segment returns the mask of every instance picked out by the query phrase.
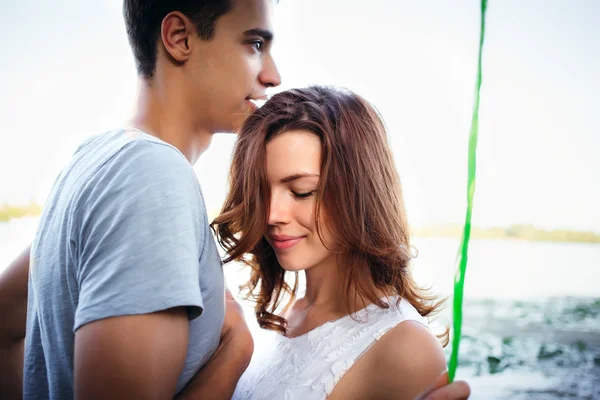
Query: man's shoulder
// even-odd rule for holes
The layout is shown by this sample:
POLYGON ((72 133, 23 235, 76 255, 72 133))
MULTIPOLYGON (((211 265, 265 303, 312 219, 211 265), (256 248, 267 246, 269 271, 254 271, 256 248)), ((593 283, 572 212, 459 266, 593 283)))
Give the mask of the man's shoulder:
POLYGON ((141 167, 162 170, 166 168, 176 168, 186 170, 192 170, 192 166, 177 148, 157 138, 140 131, 127 129, 117 129, 91 138, 81 146, 76 154, 84 154, 89 158, 99 162, 102 167, 116 167, 136 168, 141 167), (94 158, 93 154, 100 156, 94 158))
POLYGON ((91 138, 78 149, 69 168, 67 169, 65 178, 75 184, 79 200, 76 207, 80 210, 85 210, 94 204, 103 204, 103 208, 112 208, 130 204, 135 207, 148 206, 155 204, 176 204, 183 203, 195 208, 203 205, 199 183, 192 166, 179 150, 165 142, 139 131, 115 130, 91 138))
MULTIPOLYGON (((161 181, 166 185, 184 185, 193 190, 198 190, 198 182, 192 166, 181 152, 173 146, 157 138, 137 130, 119 129, 90 138, 80 146, 74 156, 72 164, 73 169, 79 169, 91 184, 94 185, 101 181, 113 183, 117 180, 127 180, 133 187, 145 185, 152 182, 161 181)), ((117 187, 120 185, 112 185, 109 187, 117 187)))

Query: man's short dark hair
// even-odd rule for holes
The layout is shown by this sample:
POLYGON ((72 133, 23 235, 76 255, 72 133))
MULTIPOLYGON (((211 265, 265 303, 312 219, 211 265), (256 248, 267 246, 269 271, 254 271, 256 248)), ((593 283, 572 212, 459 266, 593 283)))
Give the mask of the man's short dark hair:
POLYGON ((185 15, 195 24, 198 35, 204 40, 209 40, 213 38, 215 29, 215 23, 217 19, 231 10, 234 0, 123 0, 123 11, 129 42, 132 48, 138 74, 147 80, 152 77, 155 71, 157 56, 157 45, 160 35, 162 21, 167 14, 174 11, 180 11, 185 15))

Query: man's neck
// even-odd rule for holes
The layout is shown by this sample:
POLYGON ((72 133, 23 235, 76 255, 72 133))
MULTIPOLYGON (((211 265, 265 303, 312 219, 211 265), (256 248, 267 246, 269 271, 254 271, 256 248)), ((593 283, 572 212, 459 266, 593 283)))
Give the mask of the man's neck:
POLYGON ((192 107, 185 103, 185 95, 173 85, 168 85, 154 80, 151 84, 141 78, 138 85, 138 92, 133 115, 130 121, 129 125, 156 137, 172 145, 181 151, 191 164, 195 164, 200 155, 209 147, 214 134, 199 121, 198 114, 191 111, 192 107))

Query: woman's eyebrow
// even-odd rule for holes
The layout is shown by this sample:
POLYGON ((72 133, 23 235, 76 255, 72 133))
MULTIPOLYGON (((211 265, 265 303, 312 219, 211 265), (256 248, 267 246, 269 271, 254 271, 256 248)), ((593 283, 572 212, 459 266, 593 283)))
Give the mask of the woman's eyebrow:
POLYGON ((317 177, 321 176, 319 174, 303 173, 298 173, 286 177, 281 179, 280 182, 282 183, 286 183, 299 179, 307 177, 317 177))

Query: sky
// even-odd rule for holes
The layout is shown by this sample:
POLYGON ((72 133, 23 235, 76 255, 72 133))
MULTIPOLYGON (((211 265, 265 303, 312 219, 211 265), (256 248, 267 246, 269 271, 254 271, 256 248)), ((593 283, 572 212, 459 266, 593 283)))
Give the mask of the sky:
MULTIPOLYGON (((386 123, 412 224, 459 223, 464 219, 466 203, 467 149, 474 94, 480 19, 479 1, 331 0, 280 0, 276 9, 274 55, 284 81, 279 90, 312 84, 323 84, 346 87, 364 96, 380 111, 386 123)), ((483 62, 477 178, 473 223, 480 226, 508 226, 516 223, 531 224, 548 229, 564 228, 600 232, 600 184, 600 25, 600 2, 593 0, 489 0, 483 62)), ((123 23, 120 0, 94 2, 23 0, 2 5, 0 44, 0 203, 43 202, 54 180, 80 142, 87 137, 120 126, 129 117, 136 91, 136 74, 123 23)), ((235 135, 219 134, 195 167, 210 211, 218 209, 225 194, 228 167, 235 135)))

